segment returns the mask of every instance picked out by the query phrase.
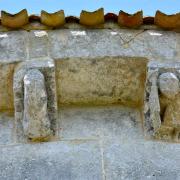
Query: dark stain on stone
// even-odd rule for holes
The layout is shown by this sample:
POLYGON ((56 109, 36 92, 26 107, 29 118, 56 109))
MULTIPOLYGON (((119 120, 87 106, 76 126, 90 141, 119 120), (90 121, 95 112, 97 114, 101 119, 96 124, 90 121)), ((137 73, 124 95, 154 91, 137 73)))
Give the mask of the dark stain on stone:
POLYGON ((111 92, 107 93, 109 92, 107 92, 93 91, 92 94, 95 95, 102 97, 103 96, 107 96, 111 97, 115 94, 115 90, 116 86, 113 86, 111 92))
POLYGON ((68 69, 69 72, 76 73, 79 71, 75 69, 68 69))
POLYGON ((91 61, 91 65, 97 65, 97 60, 96 59, 92 59, 91 61))

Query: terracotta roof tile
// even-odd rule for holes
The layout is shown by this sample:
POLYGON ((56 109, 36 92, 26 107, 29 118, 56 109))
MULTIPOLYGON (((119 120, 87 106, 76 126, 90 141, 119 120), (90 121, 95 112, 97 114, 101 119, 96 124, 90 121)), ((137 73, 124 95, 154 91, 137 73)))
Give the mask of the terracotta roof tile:
POLYGON ((87 26, 94 26, 99 25, 104 23, 104 9, 102 8, 99 9, 93 12, 90 12, 82 10, 80 16, 80 24, 87 26))
POLYGON ((4 11, 1 11, 1 23, 3 26, 15 29, 21 28, 23 26, 29 23, 29 19, 28 14, 26 9, 23 9, 23 10, 15 14, 11 14, 4 11))
POLYGON ((112 13, 108 13, 103 17, 105 18, 105 22, 111 21, 112 22, 118 22, 118 16, 116 14, 112 13))
POLYGON ((105 9, 101 8, 93 12, 81 11, 80 18, 73 16, 69 16, 65 17, 63 10, 53 13, 49 13, 42 10, 40 16, 36 15, 32 15, 28 16, 27 10, 24 9, 16 14, 11 14, 5 11, 1 11, 1 17, 0 22, 2 26, 8 30, 13 29, 24 29, 28 30, 37 29, 51 29, 61 27, 65 27, 69 28, 69 24, 77 24, 77 27, 85 26, 87 28, 98 28, 107 27, 105 22, 112 22, 118 27, 117 25, 129 28, 138 28, 142 25, 157 25, 154 27, 160 27, 161 29, 172 30, 180 31, 180 13, 168 15, 159 11, 156 12, 155 17, 143 17, 143 12, 139 11, 133 14, 129 14, 123 11, 119 11, 119 16, 111 12, 104 15, 104 10, 105 9))
POLYGON ((119 12, 118 21, 119 25, 122 26, 130 28, 137 28, 143 24, 143 12, 141 11, 139 11, 133 14, 129 14, 123 11, 121 11, 119 12))
POLYGON ((64 11, 62 10, 58 11, 54 13, 49 13, 43 10, 41 12, 41 16, 40 20, 41 18, 41 23, 47 26, 54 27, 59 27, 64 25, 65 23, 65 18, 64 11))
POLYGON ((150 25, 154 24, 154 17, 144 17, 143 20, 143 24, 146 25, 150 25))
POLYGON ((157 11, 155 17, 155 24, 160 27, 164 29, 170 29, 168 30, 173 29, 180 28, 180 13, 175 14, 171 15, 167 15, 159 11, 157 11))

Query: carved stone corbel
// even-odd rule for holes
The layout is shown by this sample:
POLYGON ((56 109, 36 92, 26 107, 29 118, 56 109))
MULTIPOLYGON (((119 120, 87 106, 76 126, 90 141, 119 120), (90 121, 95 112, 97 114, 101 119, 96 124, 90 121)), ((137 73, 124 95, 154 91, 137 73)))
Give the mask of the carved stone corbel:
POLYGON ((23 62, 18 65, 15 70, 13 86, 14 94, 15 121, 15 125, 17 141, 23 141, 28 139, 34 141, 38 140, 39 141, 43 141, 49 138, 53 135, 56 135, 57 129, 57 103, 56 92, 55 73, 55 69, 53 60, 47 58, 40 60, 34 60, 23 62))
POLYGON ((148 67, 148 74, 146 84, 145 98, 144 119, 144 124, 146 135, 149 135, 154 138, 159 139, 167 140, 180 141, 180 63, 173 64, 159 64, 153 65, 148 67))

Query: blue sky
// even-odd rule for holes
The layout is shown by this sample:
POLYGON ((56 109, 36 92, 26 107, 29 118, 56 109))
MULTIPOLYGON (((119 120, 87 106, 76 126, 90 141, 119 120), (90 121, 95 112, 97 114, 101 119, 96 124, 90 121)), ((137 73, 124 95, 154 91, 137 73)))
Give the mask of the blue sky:
POLYGON ((105 13, 109 12, 113 12, 117 14, 118 14, 119 10, 123 10, 127 12, 132 13, 138 10, 142 10, 144 11, 144 15, 154 15, 156 10, 158 9, 169 14, 175 13, 176 12, 180 12, 180 0, 0 0, 0 10, 5 10, 11 13, 15 13, 24 8, 27 8, 29 14, 40 14, 40 10, 44 9, 48 11, 49 12, 54 12, 58 10, 63 9, 64 10, 66 15, 72 15, 79 16, 80 13, 82 9, 93 11, 101 7, 104 7, 105 13))

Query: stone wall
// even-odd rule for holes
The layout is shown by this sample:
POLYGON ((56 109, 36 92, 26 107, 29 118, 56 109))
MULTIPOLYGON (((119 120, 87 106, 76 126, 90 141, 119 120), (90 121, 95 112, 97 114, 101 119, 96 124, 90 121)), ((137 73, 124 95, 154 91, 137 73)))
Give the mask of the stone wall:
POLYGON ((180 57, 180 35, 174 32, 150 30, 104 29, 95 30, 61 29, 62 30, 42 31, 13 31, 0 33, 0 73, 2 78, 0 80, 0 110, 13 110, 13 96, 12 85, 13 73, 16 62, 26 61, 37 58, 43 60, 46 56, 50 57, 56 61, 56 72, 58 100, 59 104, 82 104, 93 103, 97 104, 114 103, 120 103, 130 105, 142 104, 147 58, 149 61, 172 62, 179 61, 180 57), (123 58, 121 57, 137 57, 135 58, 123 58))
POLYGON ((146 71, 147 59, 143 58, 103 57, 105 58, 78 58, 62 59, 56 62, 56 77, 57 81, 58 103, 59 105, 78 104, 117 104, 124 104, 130 106, 141 106, 143 103, 144 83, 145 85, 146 71))

